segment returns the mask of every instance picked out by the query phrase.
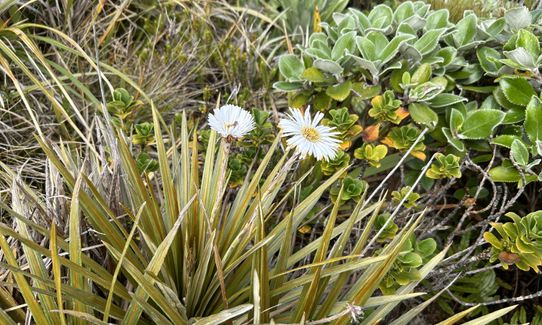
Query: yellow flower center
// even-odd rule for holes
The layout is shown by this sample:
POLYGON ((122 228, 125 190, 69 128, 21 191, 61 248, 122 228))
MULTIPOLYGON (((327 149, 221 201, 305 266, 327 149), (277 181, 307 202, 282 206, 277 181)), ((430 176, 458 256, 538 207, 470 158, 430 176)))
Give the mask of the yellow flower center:
POLYGON ((306 128, 303 128, 301 134, 302 132, 303 137, 312 142, 317 142, 321 137, 319 133, 315 128, 309 127, 305 127, 306 128))

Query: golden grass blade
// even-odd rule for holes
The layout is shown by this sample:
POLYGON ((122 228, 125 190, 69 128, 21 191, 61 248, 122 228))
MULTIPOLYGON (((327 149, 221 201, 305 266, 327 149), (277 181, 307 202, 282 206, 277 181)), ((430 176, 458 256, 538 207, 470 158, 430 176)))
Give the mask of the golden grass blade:
MULTIPOLYGON (((101 239, 108 242, 121 252, 124 245, 124 238, 126 238, 127 234, 114 213, 103 205, 98 204, 99 200, 94 199, 84 191, 80 191, 79 196, 79 201, 83 210, 87 216, 90 224, 102 234, 101 239)), ((36 137, 38 142, 50 161, 52 162, 62 176, 66 184, 73 189, 76 181, 74 177, 57 155, 51 146, 50 146, 40 138, 36 137)), ((126 257, 133 263, 142 266, 141 261, 145 259, 138 247, 134 244, 126 257)), ((92 192, 95 196, 99 197, 99 192, 92 192)))
MULTIPOLYGON (((146 273, 142 273, 138 267, 132 264, 128 259, 123 264, 123 269, 132 276, 134 280, 138 285, 139 293, 137 290, 135 294, 139 300, 133 299, 126 313, 123 323, 130 324, 138 323, 132 319, 139 320, 142 310, 141 305, 137 301, 142 302, 149 298, 153 300, 157 305, 161 306, 163 312, 170 320, 176 324, 183 325, 187 323, 187 320, 171 305, 169 301, 154 285, 155 281, 151 275, 146 273), (132 323, 126 322, 128 320, 134 321, 132 323), (135 310, 132 314, 131 310, 135 310)), ((103 244, 117 260, 122 254, 109 244, 105 243, 103 244)))
MULTIPOLYGON (((270 290, 269 283, 269 265, 268 263, 269 259, 265 244, 254 254, 253 261, 253 266, 255 278, 253 278, 253 285, 258 287, 254 289, 255 293, 255 297, 258 296, 258 304, 254 303, 254 319, 258 318, 258 322, 267 323, 269 322, 269 312, 268 310, 270 306, 269 294, 270 290)), ((264 217, 261 204, 258 204, 258 212, 257 227, 255 239, 256 243, 263 241, 265 238, 265 228, 264 217)))
MULTIPOLYGON (((82 179, 82 174, 80 174, 75 185, 70 206, 69 223, 69 259, 74 263, 80 266, 83 265, 82 259, 81 230, 81 216, 78 197, 81 189, 82 179)), ((69 274, 69 282, 72 287, 86 291, 88 290, 88 286, 86 285, 84 277, 70 268, 68 272, 69 274)), ((85 305, 75 300, 72 304, 73 311, 87 313, 89 312, 85 305)), ((84 320, 77 318, 74 322, 75 325, 81 325, 85 324, 84 320)))
MULTIPOLYGON (((43 278, 47 278, 49 274, 48 270, 46 268, 41 255, 27 246, 23 244, 22 248, 29 267, 32 273, 40 276, 43 278)), ((24 199, 24 195, 20 189, 19 183, 22 181, 17 177, 13 181, 11 188, 11 192, 12 206, 18 213, 23 214, 25 213, 26 203, 24 199)), ((42 295, 38 295, 40 303, 49 321, 59 323, 61 322, 59 315, 46 312, 57 308, 57 305, 54 299, 46 295, 42 295)), ((26 224, 17 219, 16 221, 18 233, 26 238, 31 239, 32 237, 29 229, 26 224)), ((38 281, 35 281, 34 286, 41 289, 44 289, 44 285, 38 281)))
POLYGON ((146 301, 143 300, 139 298, 134 294, 132 294, 132 297, 151 318, 154 322, 156 324, 164 324, 166 325, 173 324, 171 321, 162 315, 160 311, 159 311, 154 307, 146 301))
MULTIPOLYGON (((308 319, 312 319, 312 315, 320 298, 319 293, 320 278, 322 269, 322 266, 318 265, 310 270, 309 272, 315 274, 309 286, 305 285, 300 297, 300 301, 293 315, 292 321, 299 322, 303 316, 307 317, 308 319)), ((322 263, 326 257, 332 236, 332 233, 338 213, 341 201, 338 199, 335 203, 328 219, 321 238, 322 238, 321 243, 315 255, 313 263, 322 263)), ((340 198, 343 192, 343 186, 341 186, 338 196, 340 198)))
MULTIPOLYGON (((303 259, 308 255, 315 251, 319 247, 321 239, 323 238, 319 237, 289 257, 288 262, 288 266, 291 266, 303 259)), ((373 213, 376 207, 380 203, 376 203, 359 212, 355 221, 356 222, 360 220, 367 215, 373 213)), ((347 223, 344 222, 339 225, 335 227, 332 234, 332 238, 336 237, 343 233, 347 227, 347 223)))
POLYGON ((259 279, 257 270, 254 270, 253 273, 252 281, 253 291, 253 320, 254 324, 260 324, 261 322, 260 314, 262 309, 260 303, 260 281, 259 279))
MULTIPOLYGON (((30 312, 33 318, 37 325, 44 325, 53 324, 47 317, 44 311, 34 297, 34 294, 30 286, 25 278, 22 274, 16 273, 15 272, 14 277, 17 283, 22 296, 23 296, 30 312)), ((10 248, 3 234, 0 234, 0 247, 3 251, 4 257, 9 265, 18 268, 17 261, 10 248)))
MULTIPOLYGON (((139 276, 139 281, 140 287, 137 288, 135 294, 140 302, 145 301, 150 294, 148 290, 140 285, 145 284, 148 286, 153 287, 154 279, 162 267, 167 255, 185 215, 187 213, 196 197, 195 194, 181 212, 177 220, 168 234, 157 248, 153 257, 145 270, 145 273, 143 277, 139 276)), ((138 320, 142 310, 139 303, 138 304, 134 299, 129 306, 125 317, 122 323, 132 324, 138 320)), ((136 270, 137 273, 140 273, 136 270)))
POLYGON ((445 290, 442 290, 429 299, 415 307, 402 314, 400 317, 393 321, 390 325, 407 325, 418 315, 426 308, 438 298, 444 291, 445 290))
MULTIPOLYGON (((95 267, 96 266, 95 262, 87 264, 85 260, 83 266, 74 263, 68 259, 61 256, 58 257, 62 265, 84 276, 100 286, 104 289, 108 288, 112 278, 110 274, 103 268, 95 267)), ((10 226, 0 223, 0 235, 10 236, 16 239, 31 249, 44 256, 51 258, 51 255, 49 250, 37 244, 31 240, 22 236, 13 230, 10 226)), ((130 296, 127 291, 123 286, 118 285, 116 288, 115 293, 124 299, 130 299, 130 296)), ((64 243, 64 245, 58 245, 64 249, 68 247, 68 245, 64 243)), ((58 244, 62 243, 61 242, 58 237, 58 244)))
POLYGON ((493 312, 483 316, 477 318, 464 323, 462 324, 465 325, 483 325, 491 323, 492 321, 496 320, 505 315, 517 307, 519 305, 514 305, 512 306, 506 307, 493 312))
POLYGON ((133 224, 132 229, 126 239, 126 243, 121 254, 120 258, 117 262, 117 265, 113 274, 113 278, 109 290, 106 306, 104 311, 102 320, 105 322, 108 322, 112 301, 114 294, 114 289, 117 279, 118 275, 120 272, 122 265, 124 259, 132 241, 132 239, 139 225, 139 222, 145 205, 142 205, 139 210, 136 216, 133 224))
POLYGON ((17 325, 17 323, 9 316, 7 312, 5 312, 1 307, 0 309, 0 322, 1 324, 10 325, 17 325))
MULTIPOLYGON (((381 256, 371 257, 362 259, 348 263, 341 264, 328 268, 324 269, 321 276, 322 278, 331 277, 335 277, 339 276, 343 273, 347 273, 353 270, 360 270, 372 264, 381 262, 387 259, 388 257, 386 254, 381 256)), ((312 278, 312 274, 307 274, 288 281, 284 283, 281 287, 271 289, 271 295, 274 296, 287 292, 306 283, 310 282, 312 278)), ((329 281, 334 283, 334 278, 329 281)))
POLYGON ((456 323, 478 308, 480 307, 480 305, 476 305, 474 306, 469 308, 463 311, 458 313, 451 317, 435 325, 452 325, 456 323))
POLYGON ((62 313, 63 309, 62 288, 62 281, 61 268, 58 254, 57 245, 57 238, 56 225, 54 221, 51 224, 51 233, 50 248, 51 254, 53 275, 55 286, 56 296, 58 309, 60 312, 60 322, 62 325, 66 325, 66 320, 64 314, 62 313))
MULTIPOLYGON (((365 228, 355 244, 351 254, 360 254, 365 246, 366 244, 382 205, 385 201, 381 200, 367 210, 362 208, 365 207, 365 203, 358 203, 349 219, 341 225, 345 224, 345 227, 342 232, 341 236, 334 247, 335 254, 339 254, 349 238, 352 230, 355 224, 363 219, 367 215, 371 213, 371 216, 365 225, 365 228), (372 213, 369 209, 373 209, 372 213)), ((319 310, 316 315, 316 319, 321 319, 328 316, 342 292, 342 289, 349 279, 350 273, 346 272, 340 275, 337 280, 336 283, 327 295, 319 310)))
MULTIPOLYGON (((100 296, 94 295, 82 290, 74 288, 66 284, 62 284, 61 289, 64 296, 69 300, 79 302, 101 313, 102 313, 106 305, 106 300, 100 296)), ((45 284, 49 289, 42 289, 34 287, 31 288, 33 292, 38 293, 52 297, 56 297, 56 287, 54 281, 26 272, 2 262, 0 262, 0 266, 7 270, 12 271, 10 272, 21 274, 26 277, 45 284)), ((111 311, 111 317, 118 319, 122 319, 124 312, 120 307, 113 305, 111 311)))
MULTIPOLYGON (((346 296, 346 300, 357 306, 363 305, 376 289, 382 279, 392 266, 403 246, 415 229, 425 214, 422 212, 419 217, 412 221, 412 219, 398 235, 383 249, 382 254, 387 254, 388 258, 379 264, 369 267, 360 278, 356 280, 356 282, 348 292, 346 296)), ((344 316, 333 323, 340 324, 344 322, 348 319, 348 316, 344 316)))
POLYGON ((76 318, 79 320, 83 321, 90 322, 90 324, 101 325, 111 325, 108 323, 104 322, 92 315, 88 313, 81 312, 72 310, 64 310, 62 311, 58 311, 64 314, 66 314, 76 318))
POLYGON ((220 312, 214 315, 197 320, 193 325, 213 325, 220 324, 237 317, 245 314, 253 308, 253 304, 242 304, 244 305, 237 306, 220 312))
MULTIPOLYGON (((443 260, 449 247, 447 247, 436 255, 424 265, 420 268, 419 272, 420 280, 412 282, 406 285, 401 287, 397 290, 395 294, 399 295, 410 294, 421 281, 443 260)), ((399 303, 390 303, 385 305, 378 308, 362 322, 362 325, 367 325, 372 324, 379 319, 384 317, 392 311, 399 303)))
POLYGON ((412 293, 399 295, 390 295, 371 297, 368 299, 364 306, 366 308, 375 307, 392 303, 399 302, 403 301, 407 299, 410 299, 421 296, 426 295, 426 293, 420 292, 416 293, 412 293))
MULTIPOLYGON (((11 292, 7 290, 2 286, 0 286, 0 305, 5 309, 12 308, 18 306, 18 302, 14 298, 11 292)), ((19 323, 24 323, 25 319, 25 314, 21 308, 17 308, 9 312, 7 316, 19 323)), ((0 308, 1 312, 4 309, 0 308)))

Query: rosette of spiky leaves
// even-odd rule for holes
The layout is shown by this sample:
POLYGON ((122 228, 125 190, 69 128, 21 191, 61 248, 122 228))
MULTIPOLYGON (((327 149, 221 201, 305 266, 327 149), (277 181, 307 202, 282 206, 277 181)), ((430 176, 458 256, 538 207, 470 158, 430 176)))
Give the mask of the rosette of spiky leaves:
POLYGON ((262 110, 256 109, 252 109, 252 114, 254 118, 255 127, 246 137, 245 142, 248 143, 257 148, 262 145, 267 145, 273 142, 275 136, 275 132, 274 128, 272 124, 269 120, 270 113, 262 110))
POLYGON ((372 144, 368 143, 364 143, 361 148, 357 148, 354 152, 354 157, 358 159, 367 161, 371 166, 378 168, 381 166, 381 160, 387 156, 388 150, 386 146, 381 144, 377 145, 372 144))
POLYGON ((426 176, 433 179, 450 178, 461 178, 460 157, 456 156, 452 154, 445 155, 441 153, 435 153, 435 159, 430 168, 427 172, 426 176))
MULTIPOLYGON (((421 132, 417 127, 410 125, 406 125, 399 127, 393 128, 388 134, 381 142, 385 144, 390 147, 401 151, 405 151, 411 147, 415 143, 421 132)), ((416 145, 411 152, 411 155, 421 160, 425 160, 426 158, 424 151, 426 148, 423 142, 424 138, 423 136, 416 145)))
POLYGON ((130 124, 131 120, 136 112, 137 108, 139 108, 143 103, 139 100, 134 100, 134 98, 126 89, 122 88, 118 88, 113 91, 112 100, 107 103, 106 106, 109 113, 113 115, 112 119, 115 125, 120 126, 126 125, 130 124))
POLYGON ((228 166, 231 172, 229 182, 230 187, 234 188, 242 185, 244 179, 247 173, 248 169, 248 163, 245 157, 241 154, 238 153, 233 155, 230 158, 228 162, 228 166))
POLYGON ((351 138, 361 133, 362 129, 361 125, 357 124, 359 117, 358 115, 349 113, 348 108, 344 107, 339 109, 333 109, 328 112, 332 119, 325 119, 321 122, 325 125, 328 125, 333 127, 340 132, 340 137, 343 141, 340 147, 344 150, 347 150, 352 145, 351 138))
POLYGON ((329 161, 323 160, 321 163, 321 169, 324 175, 328 176, 334 173, 338 170, 348 166, 350 159, 350 155, 346 153, 343 151, 338 151, 336 156, 332 159, 328 160, 329 161))
POLYGON ((352 200, 358 202, 361 198, 363 194, 366 190, 368 186, 367 182, 354 177, 346 176, 339 185, 339 182, 333 187, 331 188, 330 193, 331 197, 334 202, 339 199, 343 203, 352 200), (342 191, 340 190, 342 185, 342 191))
POLYGON ((535 211, 523 217, 511 212, 505 215, 513 220, 512 222, 500 223, 492 223, 493 228, 497 231, 498 237, 494 234, 490 232, 485 232, 483 236, 486 241, 492 245, 492 254, 489 262, 500 261, 504 269, 508 269, 509 265, 515 265, 522 270, 527 271, 531 268, 538 272, 538 268, 542 263, 542 211, 535 211))
POLYGON ((396 235, 399 228, 397 224, 392 220, 388 221, 390 217, 390 213, 384 213, 379 215, 376 219, 375 223, 375 227, 378 231, 382 231, 377 240, 379 242, 384 242, 393 239, 396 235))
POLYGON ((399 191, 393 191, 392 194, 392 200, 395 204, 399 204, 404 198, 406 200, 403 204, 404 207, 409 208, 417 207, 416 201, 421 197, 420 194, 417 193, 413 191, 409 194, 408 192, 411 190, 411 186, 404 186, 406 187, 402 187, 399 191))
POLYGON ((382 282, 379 287, 384 294, 393 294, 399 287, 420 279, 420 273, 417 269, 428 261, 433 256, 437 247, 435 239, 427 238, 418 242, 413 234, 408 242, 406 242, 400 254, 391 269, 382 282))
POLYGON ((154 172, 158 170, 158 161, 157 161, 150 156, 147 152, 142 152, 137 156, 136 160, 136 164, 138 169, 141 173, 144 172, 154 172))
POLYGON ((369 110, 368 115, 380 121, 388 121, 393 123, 398 124, 405 118, 409 115, 408 111, 401 106, 402 102, 395 97, 393 91, 389 90, 382 95, 375 96, 371 101, 372 108, 369 110))
POLYGON ((154 140, 154 125, 148 122, 144 122, 142 123, 136 124, 134 128, 135 129, 135 133, 132 137, 132 142, 133 144, 145 146, 150 144, 155 141, 154 140))

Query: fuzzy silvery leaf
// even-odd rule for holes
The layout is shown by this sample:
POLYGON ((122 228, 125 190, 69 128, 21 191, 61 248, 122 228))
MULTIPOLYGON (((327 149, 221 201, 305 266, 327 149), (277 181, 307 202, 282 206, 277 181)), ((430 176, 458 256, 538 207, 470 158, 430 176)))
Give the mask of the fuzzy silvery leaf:
POLYGON ((413 16, 415 12, 414 6, 412 2, 407 1, 398 6, 394 13, 393 17, 394 23, 398 24, 413 16))
POLYGON ((437 29, 428 31, 420 38, 412 45, 423 55, 425 55, 433 51, 437 46, 439 42, 440 38, 444 34, 445 29, 437 29))
POLYGON ((331 52, 331 56, 332 60, 337 60, 342 57, 348 52, 353 54, 356 49, 356 44, 355 40, 356 32, 352 31, 342 35, 337 41, 333 47, 331 52))
POLYGON ((415 38, 416 37, 411 35, 405 34, 401 34, 403 35, 398 35, 393 38, 380 53, 379 57, 382 61, 382 64, 384 64, 391 60, 399 51, 403 43, 415 38))
POLYGON ((326 72, 332 74, 340 74, 343 70, 343 69, 340 65, 335 62, 331 60, 323 59, 318 59, 313 62, 313 66, 324 72, 326 72))
POLYGON ((296 56, 292 54, 288 54, 280 57, 279 62, 279 69, 282 75, 289 81, 297 81, 301 79, 302 74, 305 69, 303 62, 296 56))
POLYGON ((372 9, 368 16, 372 28, 381 29, 390 26, 393 18, 393 13, 392 9, 388 6, 381 3, 372 9))
POLYGON ((515 8, 509 10, 504 14, 504 18, 508 26, 513 30, 518 30, 526 27, 531 24, 531 16, 528 9, 524 6, 515 8))
POLYGON ((476 24, 477 20, 476 16, 472 14, 466 16, 458 22, 456 26, 457 30, 454 32, 453 36, 455 43, 458 47, 464 46, 472 42, 476 34, 477 28, 476 24))
POLYGON ((531 32, 527 30, 523 29, 519 31, 519 34, 516 43, 516 48, 523 48, 530 54, 532 58, 538 58, 540 54, 540 46, 538 38, 531 32))
POLYGON ((458 103, 467 101, 467 98, 457 95, 449 93, 441 93, 436 96, 432 99, 426 102, 433 108, 438 108, 447 107, 458 103))
POLYGON ((502 58, 500 53, 496 50, 492 48, 488 47, 482 47, 477 50, 476 54, 482 68, 486 73, 493 76, 497 74, 502 64, 498 61, 502 58))
POLYGON ((503 30, 506 24, 506 23, 505 19, 501 17, 502 18, 496 19, 490 19, 482 21, 479 25, 480 31, 488 37, 497 38, 498 38, 499 35, 503 30))
POLYGON ((537 68, 533 57, 524 47, 520 47, 510 51, 504 51, 503 53, 507 59, 501 60, 501 62, 510 66, 517 69, 533 69, 537 68))
POLYGON ((445 9, 441 9, 431 13, 427 18, 426 20, 426 24, 424 28, 425 31, 429 31, 448 27, 449 21, 449 11, 445 9))
POLYGON ((432 99, 443 91, 444 87, 441 85, 430 82, 426 82, 416 87, 409 92, 409 96, 412 100, 419 101, 427 101, 432 99))

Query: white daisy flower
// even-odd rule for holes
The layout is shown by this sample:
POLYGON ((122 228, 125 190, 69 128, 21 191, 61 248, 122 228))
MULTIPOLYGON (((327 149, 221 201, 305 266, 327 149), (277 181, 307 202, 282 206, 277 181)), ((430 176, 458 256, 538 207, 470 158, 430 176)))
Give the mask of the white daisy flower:
POLYGON ((312 155, 318 160, 329 160, 335 157, 339 149, 340 140, 335 137, 339 134, 333 127, 324 126, 319 124, 324 115, 318 112, 312 120, 309 108, 304 114, 298 109, 294 109, 290 108, 290 114, 286 114, 287 117, 280 120, 279 127, 284 131, 283 136, 288 137, 287 143, 295 147, 304 159, 308 155, 312 155))
POLYGON ((235 105, 225 105, 217 109, 214 109, 213 113, 208 115, 208 122, 210 127, 224 138, 230 139, 239 139, 251 131, 255 128, 255 122, 253 116, 247 111, 235 105))

